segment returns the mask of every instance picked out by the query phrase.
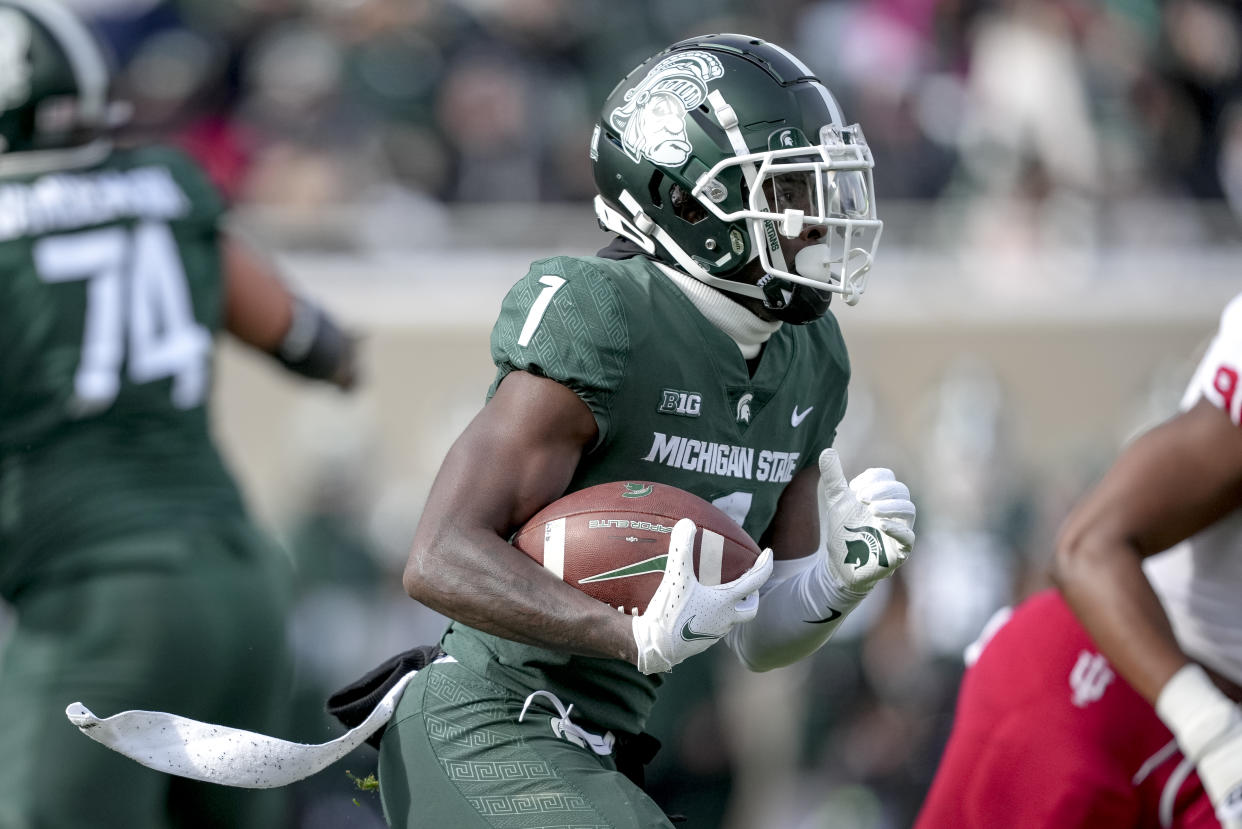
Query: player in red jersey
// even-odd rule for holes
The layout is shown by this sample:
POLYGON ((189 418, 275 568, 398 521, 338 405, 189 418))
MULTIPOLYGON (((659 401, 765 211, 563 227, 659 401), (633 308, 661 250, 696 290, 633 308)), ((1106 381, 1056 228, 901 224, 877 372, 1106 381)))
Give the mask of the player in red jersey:
POLYGON ((1067 519, 1059 541, 1053 574, 1061 592, 1043 592, 1020 606, 988 641, 964 677, 953 732, 917 825, 921 829, 987 827, 1242 827, 1242 600, 1242 393, 1237 389, 1242 360, 1242 296, 1238 296, 1226 307, 1219 331, 1186 392, 1180 414, 1134 441, 1067 519))

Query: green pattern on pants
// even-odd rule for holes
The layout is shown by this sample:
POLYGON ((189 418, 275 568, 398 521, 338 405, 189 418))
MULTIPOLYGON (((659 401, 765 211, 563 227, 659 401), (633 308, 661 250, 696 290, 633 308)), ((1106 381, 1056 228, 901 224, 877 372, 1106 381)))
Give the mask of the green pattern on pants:
MULTIPOLYGON (((452 827, 458 829, 592 829, 668 827, 672 825, 649 797, 617 770, 611 756, 600 756, 556 736, 548 721, 559 714, 544 699, 535 699, 522 724, 517 721, 525 700, 489 682, 457 663, 441 662, 424 669, 408 686, 383 739, 379 765, 380 789, 386 816, 392 827, 452 827)), ((591 731, 590 723, 578 723, 591 731)))

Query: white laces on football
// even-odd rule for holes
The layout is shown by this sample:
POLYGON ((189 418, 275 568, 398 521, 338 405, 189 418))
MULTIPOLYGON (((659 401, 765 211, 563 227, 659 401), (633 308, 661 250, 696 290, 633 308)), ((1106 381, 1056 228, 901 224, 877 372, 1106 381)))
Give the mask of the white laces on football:
POLYGON ((536 697, 542 696, 550 700, 560 715, 549 719, 553 734, 583 748, 589 748, 598 755, 606 756, 612 753, 616 738, 610 731, 601 736, 588 731, 571 721, 569 716, 574 705, 564 706, 557 696, 545 690, 537 690, 528 695, 518 718, 519 723, 523 721, 530 706, 536 697))

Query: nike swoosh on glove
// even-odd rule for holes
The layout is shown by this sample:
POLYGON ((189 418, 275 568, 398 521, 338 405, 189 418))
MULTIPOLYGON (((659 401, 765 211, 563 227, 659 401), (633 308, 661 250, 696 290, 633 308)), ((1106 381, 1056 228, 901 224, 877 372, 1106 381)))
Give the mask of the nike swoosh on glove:
POLYGON ((821 550, 831 576, 845 590, 857 596, 865 595, 881 580, 891 575, 906 560, 915 542, 914 525, 916 510, 905 484, 897 480, 891 470, 884 468, 869 468, 847 483, 838 454, 835 449, 824 449, 819 458, 820 476, 818 494, 820 514, 821 550))
POLYGON ((706 649, 721 639, 737 624, 753 618, 758 608, 758 590, 769 578, 772 568, 772 551, 764 550, 750 569, 732 582, 716 586, 701 585, 694 572, 693 557, 694 541, 697 529, 692 520, 683 518, 676 523, 671 533, 665 575, 643 614, 633 618, 632 629, 638 649, 637 667, 644 674, 666 672, 685 659, 706 649))

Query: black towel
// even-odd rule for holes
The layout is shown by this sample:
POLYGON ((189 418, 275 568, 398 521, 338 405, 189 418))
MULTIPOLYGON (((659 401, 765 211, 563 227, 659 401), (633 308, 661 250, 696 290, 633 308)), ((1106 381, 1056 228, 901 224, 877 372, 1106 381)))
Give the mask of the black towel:
MULTIPOLYGON (((326 704, 327 712, 351 729, 361 724, 394 685, 409 672, 421 669, 446 652, 437 644, 417 647, 394 656, 356 681, 331 695, 326 704)), ((365 741, 378 749, 385 729, 381 728, 365 741)))

